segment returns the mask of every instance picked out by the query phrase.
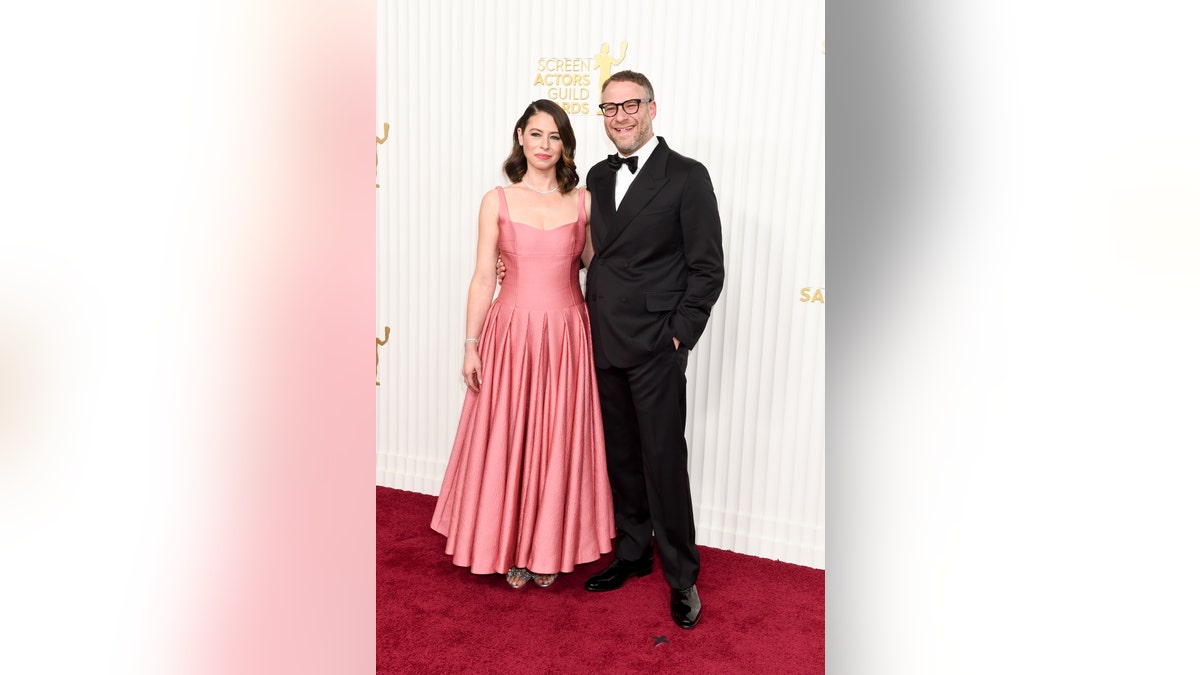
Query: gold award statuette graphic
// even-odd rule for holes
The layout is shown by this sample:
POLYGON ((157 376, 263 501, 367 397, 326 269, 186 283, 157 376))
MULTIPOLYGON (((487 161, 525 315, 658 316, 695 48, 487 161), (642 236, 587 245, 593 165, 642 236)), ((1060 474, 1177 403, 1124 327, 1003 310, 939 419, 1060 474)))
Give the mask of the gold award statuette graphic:
MULTIPOLYGON (((384 143, 388 137, 390 125, 386 121, 383 126, 384 134, 382 138, 376 136, 377 146, 384 143)), ((376 166, 377 180, 378 182, 378 168, 379 160, 378 147, 377 147, 376 156, 376 166)), ((378 189, 380 185, 377 181, 376 186, 378 189)))
POLYGON ((533 85, 547 87, 545 97, 559 104, 568 114, 581 115, 602 114, 592 101, 594 86, 597 93, 604 82, 610 77, 613 67, 624 61, 628 47, 627 41, 621 41, 620 46, 620 57, 611 56, 609 42, 601 45, 599 52, 590 57, 559 57, 538 59, 533 85), (594 70, 599 70, 599 78, 593 78, 594 70))
POLYGON ((383 341, 376 337, 376 385, 379 386, 380 384, 378 377, 379 355, 379 347, 386 344, 390 336, 390 327, 385 326, 385 335, 383 341))
MULTIPOLYGON (((600 52, 594 55, 593 59, 595 63, 594 68, 600 70, 600 76, 598 82, 598 87, 603 87, 604 82, 611 76, 612 70, 612 66, 618 65, 624 61, 627 51, 628 45, 627 41, 621 41, 621 54, 619 58, 613 58, 609 53, 609 43, 604 43, 601 45, 600 52)), ((602 114, 601 110, 597 110, 597 114, 602 114)))

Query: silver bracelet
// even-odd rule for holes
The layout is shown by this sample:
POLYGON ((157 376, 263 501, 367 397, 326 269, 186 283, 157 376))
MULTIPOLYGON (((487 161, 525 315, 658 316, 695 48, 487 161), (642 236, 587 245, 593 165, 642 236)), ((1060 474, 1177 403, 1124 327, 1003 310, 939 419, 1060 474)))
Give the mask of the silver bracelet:
POLYGON ((473 342, 477 344, 478 346, 479 342, 479 338, 466 338, 464 342, 464 346, 467 343, 473 342))

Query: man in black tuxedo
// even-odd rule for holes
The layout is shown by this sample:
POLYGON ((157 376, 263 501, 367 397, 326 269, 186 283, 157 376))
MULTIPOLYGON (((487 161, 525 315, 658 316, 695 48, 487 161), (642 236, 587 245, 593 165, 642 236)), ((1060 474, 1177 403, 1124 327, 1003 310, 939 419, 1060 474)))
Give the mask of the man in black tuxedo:
POLYGON ((586 580, 588 591, 617 590, 631 577, 651 574, 656 542, 662 571, 672 590, 670 606, 673 620, 683 628, 692 628, 700 618, 701 605, 696 584, 699 568, 684 432, 686 410, 685 373, 688 353, 702 334, 724 281, 722 236, 716 198, 705 166, 670 149, 651 129, 657 111, 652 85, 644 75, 627 70, 613 74, 602 86, 601 98, 606 132, 618 152, 590 169, 585 183, 592 194, 590 230, 593 255, 588 270, 586 290, 617 533, 615 558, 606 570, 586 580))

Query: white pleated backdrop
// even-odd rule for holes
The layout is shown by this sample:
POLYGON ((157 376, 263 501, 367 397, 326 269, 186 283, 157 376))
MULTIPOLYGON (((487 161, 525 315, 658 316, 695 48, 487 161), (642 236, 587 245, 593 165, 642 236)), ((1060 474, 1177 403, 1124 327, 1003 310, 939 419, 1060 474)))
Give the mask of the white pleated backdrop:
POLYGON ((378 7, 378 339, 377 484, 436 495, 450 451, 465 391, 460 374, 467 286, 474 265, 477 212, 485 191, 508 182, 499 168, 510 148, 512 127, 531 99, 552 98, 592 114, 572 114, 580 173, 613 151, 596 112, 600 85, 596 58, 605 43, 612 58, 625 58, 611 70, 637 69, 652 79, 658 104, 654 130, 676 150, 708 165, 724 223, 726 287, 688 364, 689 462, 700 544, 824 569, 824 356, 824 6, 822 1, 614 0, 594 4, 544 0, 380 0, 378 7))

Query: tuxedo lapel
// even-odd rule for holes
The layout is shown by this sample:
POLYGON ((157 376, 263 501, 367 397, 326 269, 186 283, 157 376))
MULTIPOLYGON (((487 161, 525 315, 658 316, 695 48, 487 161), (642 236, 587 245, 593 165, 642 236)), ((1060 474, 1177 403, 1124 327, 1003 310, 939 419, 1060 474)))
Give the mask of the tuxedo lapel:
MULTIPOLYGON (((605 235, 605 243, 613 241, 628 227, 633 220, 663 188, 669 182, 666 173, 668 149, 665 141, 660 136, 658 145, 637 174, 623 198, 620 206, 615 212, 612 226, 605 235)), ((616 203, 612 188, 607 191, 609 205, 616 203)), ((615 179, 610 175, 609 180, 615 183, 615 179)))
POLYGON ((611 240, 611 233, 617 221, 615 202, 615 173, 607 168, 594 172, 594 180, 587 188, 592 194, 591 234, 594 250, 601 251, 603 245, 611 240))

